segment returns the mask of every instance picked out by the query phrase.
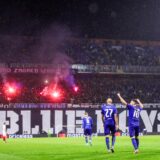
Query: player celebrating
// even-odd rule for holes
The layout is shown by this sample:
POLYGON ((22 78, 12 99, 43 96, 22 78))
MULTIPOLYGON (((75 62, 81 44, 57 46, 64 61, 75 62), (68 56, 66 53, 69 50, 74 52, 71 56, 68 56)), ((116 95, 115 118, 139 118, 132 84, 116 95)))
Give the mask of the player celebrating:
POLYGON ((138 140, 139 132, 139 117, 140 113, 143 108, 143 104, 141 103, 139 99, 131 100, 130 104, 126 104, 128 103, 121 97, 120 93, 117 94, 121 102, 121 103, 125 105, 129 111, 129 132, 132 142, 134 149, 135 150, 134 153, 138 153, 139 143, 139 138, 138 140))
POLYGON ((102 107, 102 112, 101 110, 102 115, 102 119, 104 126, 104 130, 106 138, 106 144, 108 152, 111 152, 111 150, 113 154, 114 150, 114 146, 116 137, 115 136, 116 129, 118 129, 118 119, 116 106, 112 104, 112 100, 113 99, 109 98, 106 100, 106 104, 103 104, 102 107), (110 148, 109 136, 111 132, 112 138, 112 147, 110 148))
POLYGON ((2 137, 4 142, 6 143, 7 135, 6 127, 6 123, 4 121, 2 131, 2 137))
POLYGON ((85 139, 86 145, 90 144, 91 147, 92 143, 92 133, 93 121, 91 117, 89 116, 87 112, 85 112, 85 115, 82 121, 82 127, 84 130, 85 139))

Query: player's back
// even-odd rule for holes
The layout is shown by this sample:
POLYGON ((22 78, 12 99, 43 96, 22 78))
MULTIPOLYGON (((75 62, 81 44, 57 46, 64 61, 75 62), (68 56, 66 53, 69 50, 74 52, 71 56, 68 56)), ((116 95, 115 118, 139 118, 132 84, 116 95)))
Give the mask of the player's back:
POLYGON ((103 104, 102 107, 102 114, 104 115, 105 119, 105 124, 111 125, 115 125, 115 122, 114 115, 117 114, 117 110, 115 105, 111 104, 103 104))
POLYGON ((129 111, 129 125, 138 126, 139 126, 139 121, 140 119, 139 120, 141 110, 143 109, 138 106, 133 106, 129 104, 128 103, 127 107, 129 111))
POLYGON ((89 116, 85 117, 83 119, 83 128, 86 129, 91 129, 92 127, 93 122, 91 117, 89 116))

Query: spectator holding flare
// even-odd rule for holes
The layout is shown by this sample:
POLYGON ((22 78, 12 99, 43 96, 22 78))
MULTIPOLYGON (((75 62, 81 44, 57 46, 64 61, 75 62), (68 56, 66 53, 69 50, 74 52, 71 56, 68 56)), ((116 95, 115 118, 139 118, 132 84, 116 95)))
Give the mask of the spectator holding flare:
POLYGON ((134 149, 134 152, 135 154, 138 153, 139 145, 139 138, 138 140, 139 132, 139 127, 140 129, 139 124, 140 126, 139 121, 139 117, 140 113, 143 108, 143 105, 139 99, 137 99, 131 100, 130 104, 128 104, 121 96, 119 92, 117 95, 119 98, 121 102, 121 103, 125 105, 129 111, 129 130, 130 138, 131 138, 134 149))
POLYGON ((87 112, 85 112, 85 115, 82 121, 82 128, 84 129, 84 133, 86 145, 90 144, 91 147, 92 143, 92 133, 93 121, 91 117, 89 116, 87 112))
POLYGON ((116 106, 112 104, 112 99, 110 98, 108 98, 105 105, 104 103, 102 106, 101 114, 102 112, 102 119, 104 126, 104 130, 106 138, 106 144, 108 152, 112 152, 113 154, 114 150, 114 146, 116 138, 115 135, 116 131, 118 128, 118 119, 116 106), (112 146, 110 149, 109 135, 111 134, 112 136, 112 146))

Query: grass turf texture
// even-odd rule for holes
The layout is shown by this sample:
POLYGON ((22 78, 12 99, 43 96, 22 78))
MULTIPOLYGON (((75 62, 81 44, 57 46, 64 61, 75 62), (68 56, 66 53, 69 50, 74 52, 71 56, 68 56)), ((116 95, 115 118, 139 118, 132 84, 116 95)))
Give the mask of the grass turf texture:
POLYGON ((131 141, 129 137, 117 137, 115 148, 115 152, 114 154, 106 152, 105 142, 104 137, 97 137, 93 138, 93 147, 86 146, 84 142, 84 138, 45 138, 23 139, 9 139, 7 144, 4 144, 0 138, 0 160, 132 160, 149 160, 153 159, 156 160, 160 160, 160 136, 145 136, 140 138, 140 151, 138 155, 133 154, 133 148, 131 144, 131 141))

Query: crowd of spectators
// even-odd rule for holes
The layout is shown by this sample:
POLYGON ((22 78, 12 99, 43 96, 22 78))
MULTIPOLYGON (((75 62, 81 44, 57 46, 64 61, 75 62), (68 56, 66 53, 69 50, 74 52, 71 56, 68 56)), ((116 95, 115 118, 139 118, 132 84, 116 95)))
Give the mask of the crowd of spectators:
POLYGON ((160 85, 159 76, 155 77, 151 76, 126 76, 116 75, 118 76, 110 75, 75 75, 75 81, 79 89, 76 93, 73 89, 71 85, 70 87, 65 81, 59 81, 56 85, 56 89, 54 80, 50 77, 47 83, 42 75, 30 75, 24 74, 26 75, 14 75, 10 76, 4 81, 1 80, 1 86, 0 90, 1 94, 0 98, 1 102, 6 102, 29 103, 42 103, 55 102, 78 103, 100 103, 104 102, 107 97, 113 98, 114 102, 119 102, 119 101, 116 95, 119 91, 128 102, 132 99, 139 98, 145 103, 160 103, 159 93, 160 85), (5 94, 3 87, 7 81, 12 82, 16 82, 19 87, 19 93, 15 95, 8 98, 5 94), (60 91, 61 96, 58 99, 50 96, 41 94, 45 87, 53 88, 60 91))
MULTIPOLYGON (((122 75, 117 76, 111 75, 100 76, 95 74, 93 75, 89 75, 85 74, 84 76, 75 75, 75 81, 79 87, 79 90, 76 94, 71 87, 64 81, 59 82, 58 85, 62 92, 62 96, 59 100, 59 102, 76 103, 101 103, 105 101, 106 97, 112 97, 117 103, 116 93, 121 92, 123 96, 129 100, 133 98, 138 98, 142 99, 145 103, 160 102, 159 95, 160 85, 159 76, 155 77, 149 76, 132 76, 126 75, 122 77, 122 75)), ((62 49, 62 53, 66 55, 72 59, 70 62, 74 64, 104 65, 108 65, 141 66, 160 66, 160 45, 148 45, 144 42, 140 44, 139 42, 134 43, 125 41, 125 44, 124 42, 94 39, 90 40, 88 39, 72 39, 61 45, 62 49)), ((15 74, 16 75, 2 76, 0 83, 0 98, 1 102, 26 102, 30 103, 49 102, 53 102, 53 99, 44 96, 40 94, 43 90, 48 84, 44 84, 44 75, 34 74, 23 74, 19 75, 15 74), (4 93, 4 83, 9 80, 10 82, 12 79, 20 84, 20 93, 15 96, 11 97, 7 97, 4 93)), ((0 62, 4 63, 8 63, 12 62, 17 63, 44 63, 51 64, 55 57, 50 54, 50 50, 51 52, 53 47, 49 48, 49 54, 44 48, 44 53, 38 55, 36 49, 39 43, 37 43, 39 40, 33 37, 28 38, 24 36, 22 44, 21 43, 21 39, 16 38, 16 40, 12 39, 9 37, 4 37, 0 39, 0 62)), ((68 60, 65 56, 65 59, 62 55, 58 59, 58 63, 64 63, 63 60, 68 60), (62 62, 61 57, 63 57, 62 62)), ((53 84, 54 82, 52 79, 51 81, 53 84)), ((51 77, 54 75, 50 75, 51 77)))
POLYGON ((97 39, 75 39, 63 40, 63 42, 53 42, 53 44, 47 39, 41 43, 42 40, 37 37, 19 37, 1 36, 0 43, 0 62, 4 62, 9 63, 13 62, 16 63, 52 63, 55 61, 55 57, 57 58, 59 53, 66 55, 72 59, 72 63, 76 64, 109 65, 122 65, 129 66, 133 65, 144 66, 160 66, 160 44, 155 45, 147 44, 147 42, 139 43, 135 41, 120 41, 97 39))
POLYGON ((113 98, 114 102, 119 102, 116 95, 119 91, 125 99, 129 102, 132 99, 139 98, 145 103, 160 102, 159 92, 160 88, 160 83, 159 79, 160 77, 149 77, 145 76, 141 77, 137 76, 125 76, 125 77, 109 75, 102 76, 98 75, 94 75, 92 76, 87 76, 89 77, 84 76, 80 78, 79 79, 79 83, 81 90, 80 94, 76 96, 79 98, 77 100, 81 102, 90 102, 92 103, 105 102, 106 98, 109 97, 113 98))
POLYGON ((72 57, 75 62, 75 63, 82 64, 91 64, 96 65, 94 64, 107 65, 132 65, 151 66, 155 66, 160 65, 160 46, 153 46, 155 47, 149 46, 145 46, 136 44, 136 45, 131 43, 127 44, 121 44, 120 42, 114 43, 112 41, 102 40, 96 41, 98 40, 88 40, 82 39, 84 40, 78 40, 71 44, 70 48, 68 50, 67 54, 72 57))

